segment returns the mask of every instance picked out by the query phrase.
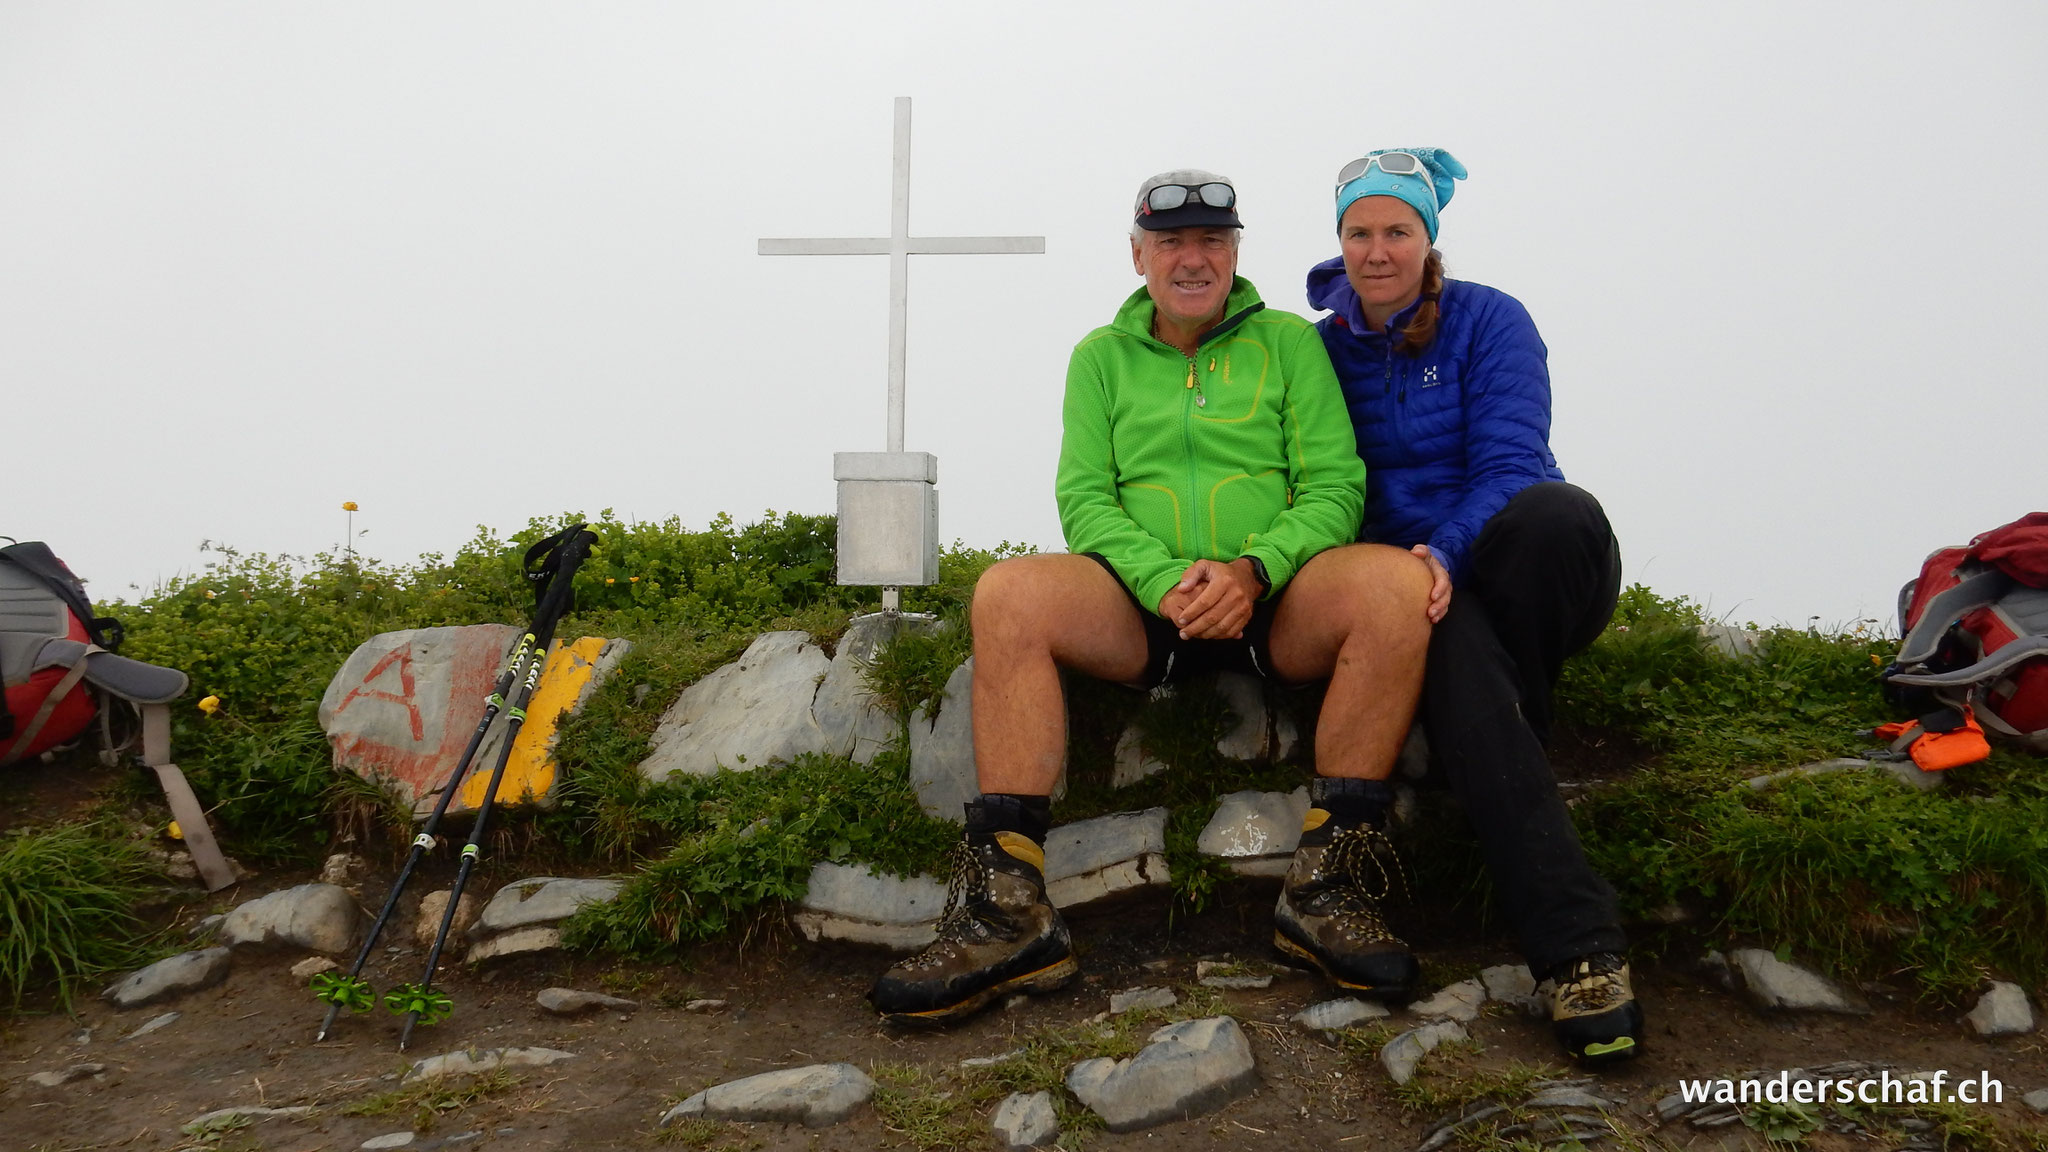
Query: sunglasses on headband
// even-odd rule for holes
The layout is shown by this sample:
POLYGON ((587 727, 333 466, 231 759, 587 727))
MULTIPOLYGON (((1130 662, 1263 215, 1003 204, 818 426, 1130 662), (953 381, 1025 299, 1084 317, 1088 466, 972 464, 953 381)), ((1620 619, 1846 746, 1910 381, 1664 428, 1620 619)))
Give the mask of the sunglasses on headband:
POLYGON ((1389 175, 1416 175, 1428 178, 1427 169, 1419 157, 1404 151, 1390 151, 1354 160, 1342 167, 1336 179, 1336 187, 1341 188, 1345 185, 1363 176, 1374 166, 1389 175))
POLYGON ((1217 208, 1228 209, 1234 206, 1235 194, 1231 185, 1220 182, 1212 182, 1196 186, 1169 184, 1154 188, 1147 194, 1140 215, 1168 211, 1183 207, 1192 200, 1217 208))

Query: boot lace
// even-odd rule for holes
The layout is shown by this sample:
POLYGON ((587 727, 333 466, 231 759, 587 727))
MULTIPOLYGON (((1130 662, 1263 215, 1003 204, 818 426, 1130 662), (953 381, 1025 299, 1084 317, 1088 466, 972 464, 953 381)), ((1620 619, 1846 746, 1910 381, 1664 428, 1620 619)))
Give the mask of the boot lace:
POLYGON ((1555 993, 1558 1014, 1566 1018, 1601 1013, 1633 997, 1617 957, 1603 954, 1582 958, 1572 964, 1566 977, 1558 982, 1555 993))
POLYGON ((920 970, 947 962, 953 954, 956 943, 985 941, 992 935, 990 928, 978 914, 991 898, 991 871, 969 840, 963 837, 949 852, 950 870, 946 900, 936 926, 934 942, 924 950, 900 963, 901 970, 920 970))
POLYGON ((1393 897, 1397 891, 1405 899, 1408 892, 1407 877, 1390 840, 1378 829, 1361 826, 1336 832, 1326 850, 1317 871, 1330 882, 1329 889, 1342 910, 1377 917, 1379 902, 1393 897))

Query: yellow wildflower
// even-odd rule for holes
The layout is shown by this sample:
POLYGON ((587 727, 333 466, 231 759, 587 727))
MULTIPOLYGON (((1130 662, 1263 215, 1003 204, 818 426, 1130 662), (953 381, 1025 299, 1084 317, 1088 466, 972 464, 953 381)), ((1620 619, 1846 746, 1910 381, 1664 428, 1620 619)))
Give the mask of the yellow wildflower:
POLYGON ((638 582, 641 578, 638 576, 633 576, 629 578, 629 582, 638 582))
POLYGON ((208 695, 198 702, 197 706, 203 714, 211 715, 217 712, 220 706, 220 698, 216 695, 208 695))
POLYGON ((607 585, 611 585, 615 583, 615 578, 609 578, 609 577, 604 580, 607 585))
POLYGON ((345 501, 342 505, 343 511, 353 512, 359 510, 358 504, 353 501, 345 501))
POLYGON ((177 821, 173 820, 168 825, 166 829, 166 834, 169 838, 177 840, 183 840, 183 835, 181 826, 177 821))

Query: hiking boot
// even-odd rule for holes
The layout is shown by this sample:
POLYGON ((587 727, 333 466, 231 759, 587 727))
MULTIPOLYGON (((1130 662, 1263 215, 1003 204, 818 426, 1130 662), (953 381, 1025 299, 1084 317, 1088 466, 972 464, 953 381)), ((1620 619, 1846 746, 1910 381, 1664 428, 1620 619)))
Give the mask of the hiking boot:
POLYGON ((1573 1057, 1585 1063, 1605 1063, 1634 1057, 1643 1028, 1643 1013, 1633 997, 1627 961, 1617 953, 1595 953, 1569 961, 1552 970, 1550 981, 1553 985, 1551 1016, 1555 1035, 1573 1057))
POLYGON ((962 1018, 1012 992, 1044 993, 1061 988, 1077 974, 1068 930, 1044 892, 1042 849, 1025 834, 1001 830, 993 833, 968 832, 954 849, 947 898, 933 945, 886 970, 868 994, 870 1002, 891 1024, 940 1025, 962 1018))
POLYGON ((1398 882, 1406 889, 1397 856, 1384 834, 1370 825, 1337 829, 1324 809, 1311 808, 1275 910, 1275 947, 1288 962, 1315 969, 1344 990, 1364 998, 1396 1002, 1410 1000, 1419 978, 1419 966, 1408 946, 1387 928, 1379 908, 1398 882))

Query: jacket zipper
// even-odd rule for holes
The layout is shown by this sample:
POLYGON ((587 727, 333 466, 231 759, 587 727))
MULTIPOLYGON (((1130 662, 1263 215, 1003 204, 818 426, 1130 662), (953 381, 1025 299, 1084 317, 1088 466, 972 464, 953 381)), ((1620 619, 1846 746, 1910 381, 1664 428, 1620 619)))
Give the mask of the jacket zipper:
POLYGON ((1184 387, 1183 412, 1183 434, 1184 456, 1187 468, 1190 500, 1189 518, 1192 532, 1191 551, 1198 556, 1203 554, 1201 544, 1200 502, 1192 424, 1194 413, 1189 401, 1192 397, 1199 405, 1201 394, 1197 379, 1195 357, 1184 353, 1187 365, 1187 375, 1184 387))

